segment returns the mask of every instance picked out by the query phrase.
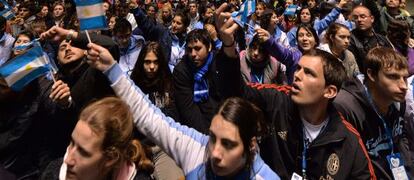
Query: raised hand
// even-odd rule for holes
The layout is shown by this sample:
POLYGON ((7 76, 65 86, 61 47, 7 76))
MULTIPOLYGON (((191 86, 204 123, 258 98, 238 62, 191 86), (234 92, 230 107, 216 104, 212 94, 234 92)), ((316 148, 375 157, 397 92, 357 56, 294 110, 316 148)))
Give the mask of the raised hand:
POLYGON ((93 43, 89 43, 87 48, 91 48, 87 51, 87 63, 91 66, 101 71, 105 71, 109 69, 112 65, 116 63, 116 62, 110 53, 107 49, 103 47, 93 43))
POLYGON ((74 39, 78 37, 78 33, 72 30, 68 30, 60 27, 58 26, 54 26, 47 31, 41 34, 40 37, 42 39, 52 39, 53 41, 57 41, 59 42, 65 39, 71 33, 73 33, 71 39, 74 39))
POLYGON ((227 56, 231 57, 235 57, 238 55, 237 54, 235 50, 235 43, 234 34, 238 27, 238 24, 234 22, 234 21, 231 17, 231 13, 227 12, 224 12, 225 8, 226 10, 228 5, 227 3, 223 3, 215 12, 216 26, 219 31, 220 38, 223 44, 222 48, 223 47, 225 52, 227 56))
POLYGON ((258 27, 256 27, 255 30, 260 41, 263 42, 268 41, 266 40, 270 39, 270 33, 266 30, 262 28, 258 27))
POLYGON ((51 93, 49 96, 53 101, 64 107, 68 107, 71 103, 70 89, 67 84, 60 80, 59 80, 55 82, 52 87, 51 93))

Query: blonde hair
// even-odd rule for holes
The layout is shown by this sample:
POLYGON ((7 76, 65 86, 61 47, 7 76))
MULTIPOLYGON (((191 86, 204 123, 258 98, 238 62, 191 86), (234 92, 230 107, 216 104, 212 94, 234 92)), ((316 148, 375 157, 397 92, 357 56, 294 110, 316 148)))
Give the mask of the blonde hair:
POLYGON ((114 164, 113 168, 119 168, 122 162, 127 161, 134 162, 140 170, 151 172, 153 171, 153 166, 151 161, 147 157, 144 149, 138 140, 133 139, 133 116, 128 105, 118 98, 112 97, 107 97, 88 105, 81 113, 79 119, 87 123, 93 132, 99 136, 103 137, 102 146, 101 148, 105 156, 117 159, 117 163, 114 164))

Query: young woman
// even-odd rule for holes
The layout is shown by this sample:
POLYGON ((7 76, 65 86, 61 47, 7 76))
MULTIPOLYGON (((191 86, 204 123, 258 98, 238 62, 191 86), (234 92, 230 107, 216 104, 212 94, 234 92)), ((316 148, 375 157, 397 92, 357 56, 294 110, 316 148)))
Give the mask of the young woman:
MULTIPOLYGON (((331 10, 331 12, 322 19, 315 18, 315 15, 310 11, 312 10, 308 7, 304 7, 299 11, 297 16, 298 18, 296 24, 311 24, 319 36, 328 26, 338 18, 341 12, 341 9, 344 7, 348 0, 340 0, 340 1, 336 7, 331 10)), ((297 47, 298 45, 296 41, 296 33, 298 29, 297 27, 292 27, 287 34, 289 41, 290 46, 293 47, 297 47)))
POLYGON ((271 36, 275 38, 278 42, 286 47, 289 47, 289 42, 286 33, 282 31, 278 25, 279 23, 279 18, 275 11, 273 10, 266 10, 262 16, 260 23, 260 27, 267 30, 271 35, 271 36))
POLYGON ((342 62, 345 68, 348 78, 351 78, 356 75, 360 73, 360 71, 357 64, 354 56, 352 52, 347 49, 349 45, 350 41, 350 37, 351 35, 349 29, 344 25, 337 23, 333 23, 333 24, 329 26, 325 35, 325 39, 327 42, 327 44, 321 44, 318 48, 326 51, 332 54, 342 62))
POLYGON ((43 178, 56 179, 56 174, 59 174, 59 179, 86 179, 105 180, 109 179, 114 180, 149 179, 153 169, 151 161, 147 158, 144 150, 139 141, 133 139, 133 116, 129 110, 128 105, 118 98, 110 97, 99 100, 89 105, 81 112, 79 119, 71 136, 71 141, 62 162, 62 159, 52 162, 44 173, 43 178), (61 164, 61 166, 55 166, 55 164, 61 164))
POLYGON ((9 57, 13 58, 16 56, 23 54, 30 48, 29 43, 33 41, 34 39, 34 35, 28 31, 24 31, 20 33, 16 36, 16 39, 13 46, 13 50, 11 56, 9 57))
POLYGON ((265 30, 260 28, 256 29, 259 38, 264 44, 265 49, 270 53, 270 55, 274 57, 280 62, 286 66, 286 74, 289 85, 293 82, 293 75, 296 69, 299 60, 303 53, 305 53, 311 50, 316 48, 319 44, 319 39, 316 32, 313 27, 309 24, 300 24, 297 29, 298 29, 296 36, 298 44, 298 49, 286 47, 279 43, 275 38, 271 37, 270 33, 265 30))
POLYGON ((410 28, 408 23, 404 21, 390 21, 388 27, 388 32, 387 36, 390 41, 394 47, 395 51, 396 50, 406 57, 407 57, 408 63, 408 68, 410 75, 414 75, 414 49, 409 46, 409 41, 411 34, 409 27, 410 28))
POLYGON ((135 87, 125 74, 121 71, 119 66, 111 56, 107 50, 95 44, 89 44, 88 58, 91 65, 104 72, 112 82, 112 86, 117 95, 122 99, 126 101, 133 111, 135 125, 146 136, 151 139, 176 161, 183 169, 187 179, 219 179, 223 178, 234 179, 280 179, 263 161, 257 153, 256 144, 257 142, 256 137, 261 126, 257 123, 264 117, 258 108, 246 101, 239 98, 234 98, 226 100, 215 115, 209 129, 210 132, 208 136, 200 133, 195 130, 179 124, 159 111, 145 96, 139 88, 135 87))

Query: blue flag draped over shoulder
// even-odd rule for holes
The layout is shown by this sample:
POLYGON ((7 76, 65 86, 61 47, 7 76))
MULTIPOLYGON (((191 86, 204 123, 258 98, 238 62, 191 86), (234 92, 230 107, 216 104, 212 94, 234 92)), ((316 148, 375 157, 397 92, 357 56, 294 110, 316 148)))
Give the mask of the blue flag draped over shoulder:
POLYGON ((106 28, 107 27, 104 9, 103 8, 103 4, 102 0, 75 0, 77 13, 78 18, 80 22, 80 30, 102 29, 106 28))
POLYGON ((0 0, 0 3, 3 4, 3 8, 4 9, 0 10, 0 15, 7 19, 8 20, 13 19, 11 18, 15 17, 15 15, 12 10, 12 9, 8 4, 6 1, 2 0, 0 0))
POLYGON ((255 0, 245 0, 247 1, 243 2, 239 10, 240 11, 233 12, 231 16, 236 23, 242 27, 247 23, 248 19, 248 17, 254 13, 256 8, 256 4, 255 0))
POLYGON ((41 47, 36 45, 23 54, 11 59, 0 67, 0 76, 6 83, 10 88, 16 91, 20 91, 28 84, 35 79, 51 70, 51 67, 47 55, 43 52, 41 47))

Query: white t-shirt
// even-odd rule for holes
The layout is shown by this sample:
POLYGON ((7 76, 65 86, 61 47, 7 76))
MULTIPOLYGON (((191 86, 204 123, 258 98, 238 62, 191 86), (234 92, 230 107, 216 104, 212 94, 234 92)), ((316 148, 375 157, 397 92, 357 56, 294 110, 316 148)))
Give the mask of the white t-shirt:
POLYGON ((318 125, 314 125, 310 123, 303 119, 302 118, 302 122, 304 127, 304 133, 306 137, 307 138, 309 143, 316 139, 316 138, 320 133, 326 126, 328 122, 328 118, 323 121, 323 122, 318 125))

